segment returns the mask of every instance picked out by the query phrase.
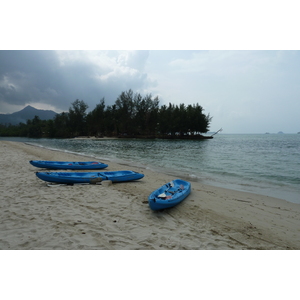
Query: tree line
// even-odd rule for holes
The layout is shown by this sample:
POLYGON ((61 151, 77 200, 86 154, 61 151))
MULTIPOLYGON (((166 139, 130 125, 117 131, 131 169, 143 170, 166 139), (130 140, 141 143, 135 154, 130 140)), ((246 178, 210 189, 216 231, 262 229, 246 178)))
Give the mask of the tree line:
POLYGON ((88 105, 82 100, 75 100, 71 105, 68 112, 64 112, 55 116, 53 120, 42 120, 37 116, 25 123, 20 123, 16 126, 10 125, 8 126, 0 125, 0 136, 10 136, 31 137, 38 138, 42 137, 53 138, 69 138, 79 136, 95 136, 100 137, 104 136, 153 138, 158 137, 167 137, 199 135, 208 131, 212 117, 203 113, 203 109, 199 104, 187 105, 183 104, 177 105, 172 104, 159 106, 159 102, 158 97, 152 98, 151 94, 144 96, 138 93, 134 93, 131 89, 121 93, 113 105, 106 106, 104 97, 103 97, 93 110, 87 113, 88 105))

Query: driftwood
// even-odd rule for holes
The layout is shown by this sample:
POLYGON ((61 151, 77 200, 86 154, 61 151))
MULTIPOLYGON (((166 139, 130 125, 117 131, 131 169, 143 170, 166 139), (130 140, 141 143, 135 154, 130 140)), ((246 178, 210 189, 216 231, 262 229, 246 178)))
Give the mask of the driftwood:
POLYGON ((222 131, 222 128, 220 129, 210 136, 212 137, 217 134, 217 133, 222 131))

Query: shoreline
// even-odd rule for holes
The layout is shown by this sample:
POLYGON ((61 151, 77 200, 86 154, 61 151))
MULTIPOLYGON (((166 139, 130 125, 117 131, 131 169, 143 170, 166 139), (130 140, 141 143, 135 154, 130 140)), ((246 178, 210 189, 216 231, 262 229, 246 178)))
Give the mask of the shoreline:
MULTIPOLYGON (((298 238, 300 225, 300 205, 276 198, 212 186, 189 180, 192 184, 192 193, 181 204, 171 209, 158 212, 151 211, 148 204, 148 195, 163 184, 172 180, 173 176, 134 166, 129 167, 134 171, 144 173, 145 177, 138 181, 108 185, 88 185, 50 187, 34 175, 39 169, 28 164, 30 159, 53 160, 89 161, 91 157, 38 147, 20 142, 0 141, 0 166, 6 171, 1 173, 1 194, 0 198, 1 212, 0 249, 128 249, 132 250, 139 249, 218 249, 222 250, 237 249, 300 249, 300 242, 298 238)), ((109 167, 102 171, 112 171, 128 169, 124 165, 109 161, 109 167)))
POLYGON ((84 139, 82 140, 88 139, 86 140, 91 139, 96 139, 103 140, 114 139, 118 139, 118 137, 109 137, 103 136, 105 137, 90 136, 77 136, 79 137, 69 138, 72 139, 84 139))
POLYGON ((80 136, 72 138, 69 139, 97 139, 101 140, 114 139, 150 139, 175 140, 200 140, 213 139, 213 136, 202 136, 204 135, 196 136, 198 135, 192 136, 167 136, 167 135, 163 137, 161 136, 119 136, 109 137, 105 136, 101 137, 93 136, 80 136))
MULTIPOLYGON (((299 192, 292 188, 294 187, 288 188, 287 186, 283 186, 279 190, 273 183, 270 185, 263 185, 258 182, 255 182, 247 184, 240 182, 236 182, 225 180, 220 178, 220 175, 216 175, 208 174, 204 175, 200 173, 190 173, 186 171, 182 172, 172 168, 161 167, 157 165, 148 164, 147 162, 140 163, 139 161, 134 162, 115 157, 114 158, 104 157, 101 155, 97 155, 85 153, 76 152, 69 150, 65 150, 57 148, 52 148, 42 145, 32 144, 29 142, 23 142, 30 145, 34 145, 38 147, 42 147, 48 149, 71 153, 81 156, 89 157, 93 160, 101 160, 105 162, 114 162, 128 167, 137 166, 141 168, 148 168, 156 172, 165 174, 173 176, 178 176, 188 181, 199 182, 205 185, 218 187, 238 191, 245 192, 277 198, 296 204, 300 204, 298 197, 299 192)), ((90 139, 82 137, 78 139, 85 140, 90 139)), ((109 140, 111 138, 104 137, 105 140, 109 140)), ((95 140, 100 140, 99 138, 95 140)), ((121 139, 117 138, 113 138, 116 139, 121 139)), ((91 139, 95 139, 91 137, 91 139)))

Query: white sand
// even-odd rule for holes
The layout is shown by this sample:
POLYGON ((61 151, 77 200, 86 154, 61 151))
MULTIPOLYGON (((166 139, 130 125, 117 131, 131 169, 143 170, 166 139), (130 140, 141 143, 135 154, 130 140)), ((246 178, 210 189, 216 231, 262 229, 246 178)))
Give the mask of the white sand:
POLYGON ((65 161, 91 161, 90 157, 84 157, 14 142, 0 141, 0 162, 1 170, 0 177, 0 249, 150 249, 294 249, 300 249, 300 205, 269 197, 214 187, 192 182, 192 192, 181 204, 173 208, 159 212, 150 211, 147 199, 149 194, 163 184, 175 178, 168 175, 134 167, 108 162, 107 171, 131 169, 145 174, 144 178, 138 181, 114 184, 61 186, 49 187, 47 183, 37 178, 35 172, 41 170, 29 164, 29 160, 35 159, 65 161))

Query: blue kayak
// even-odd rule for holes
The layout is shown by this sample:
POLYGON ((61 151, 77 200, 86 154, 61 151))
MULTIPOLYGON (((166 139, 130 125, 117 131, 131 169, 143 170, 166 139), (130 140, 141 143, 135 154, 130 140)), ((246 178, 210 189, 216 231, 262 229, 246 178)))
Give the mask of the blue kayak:
POLYGON ((95 184, 100 182, 104 180, 110 180, 113 182, 121 182, 137 180, 143 178, 145 174, 141 174, 133 171, 126 170, 122 171, 98 172, 36 172, 36 176, 41 179, 45 181, 56 183, 70 184, 79 183, 84 183, 95 184))
POLYGON ((191 190, 191 183, 180 179, 175 179, 156 190, 149 195, 148 200, 149 205, 152 210, 159 210, 168 208, 173 207, 181 202, 190 194, 191 190))
POLYGON ((31 160, 30 163, 31 164, 36 167, 42 168, 53 169, 61 169, 82 170, 90 170, 103 169, 107 167, 108 167, 108 165, 103 163, 94 161, 86 162, 78 162, 58 161, 49 161, 35 160, 31 160))

